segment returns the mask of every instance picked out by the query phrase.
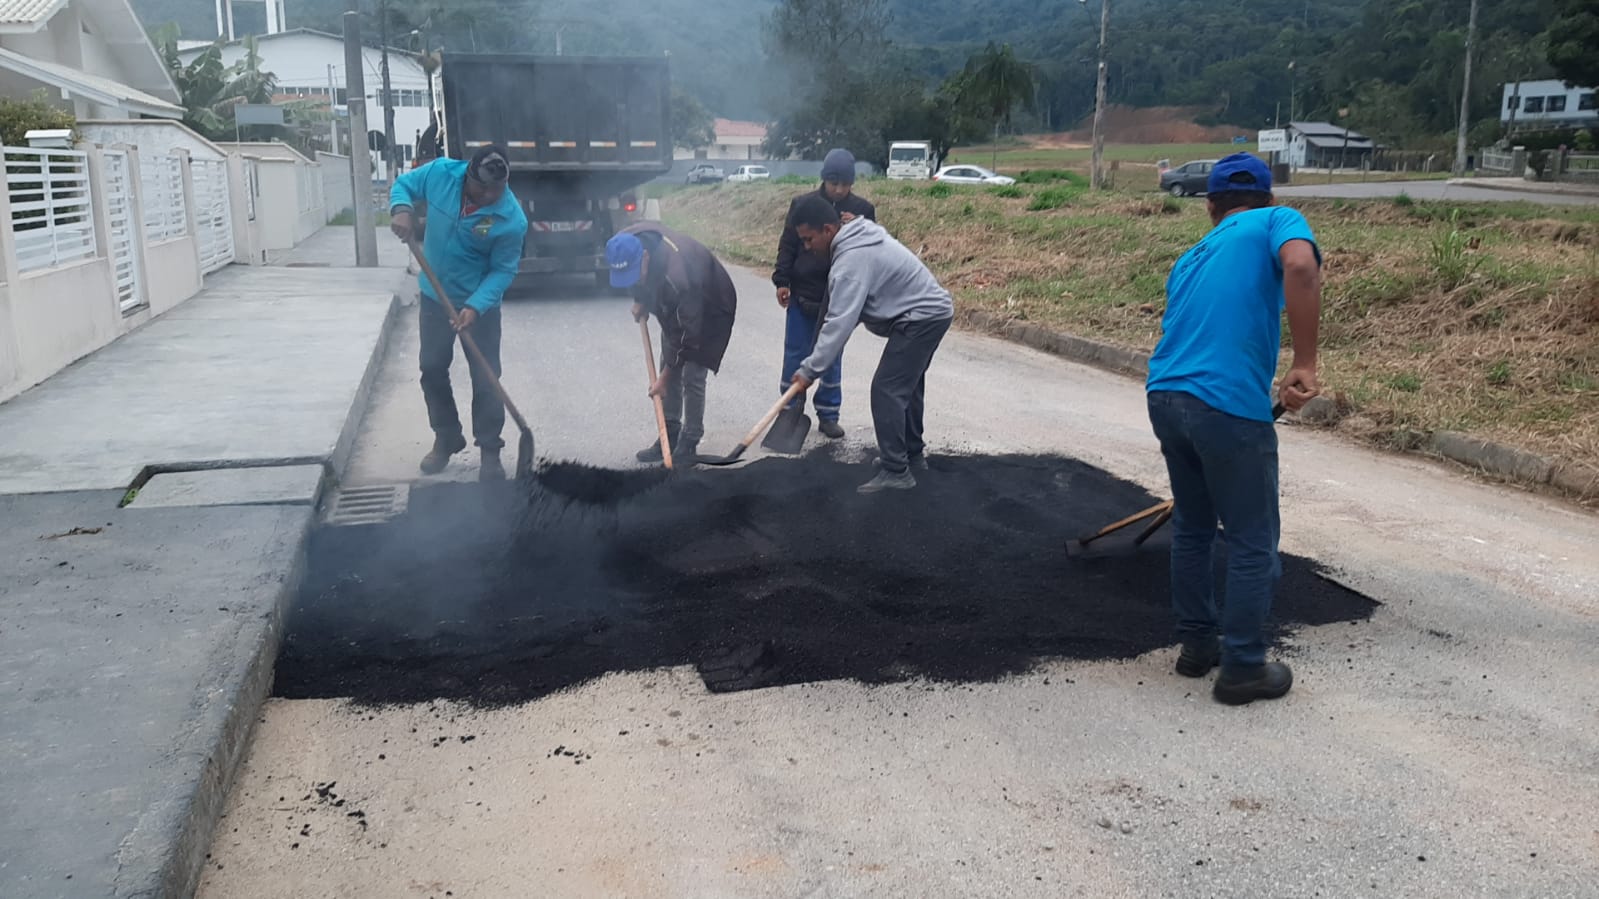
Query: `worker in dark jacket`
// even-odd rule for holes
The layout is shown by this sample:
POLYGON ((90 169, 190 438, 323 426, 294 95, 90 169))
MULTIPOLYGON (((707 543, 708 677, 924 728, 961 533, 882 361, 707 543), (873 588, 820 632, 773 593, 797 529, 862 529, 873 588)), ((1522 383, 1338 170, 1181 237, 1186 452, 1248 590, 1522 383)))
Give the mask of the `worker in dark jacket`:
MULTIPOLYGON (((690 238, 652 222, 634 225, 613 236, 605 248, 613 287, 631 290, 634 298, 633 315, 638 321, 653 313, 661 324, 661 370, 648 395, 663 397, 668 440, 675 460, 694 461, 703 434, 707 373, 718 371, 730 340, 736 309, 736 291, 729 273, 707 248, 690 238)), ((636 455, 640 462, 659 462, 664 458, 659 440, 636 455)))
MULTIPOLYGON (((827 284, 830 262, 827 257, 806 252, 797 233, 793 219, 794 211, 807 197, 819 195, 829 201, 845 222, 857 217, 876 221, 874 204, 852 192, 856 175, 854 155, 843 149, 833 149, 827 155, 823 164, 821 188, 792 200, 780 241, 773 280, 779 305, 787 310, 783 363, 780 392, 786 392, 795 371, 811 352, 818 321, 825 309, 827 284)), ((821 377, 814 400, 820 431, 829 438, 838 439, 845 434, 839 422, 842 396, 841 355, 821 377)))

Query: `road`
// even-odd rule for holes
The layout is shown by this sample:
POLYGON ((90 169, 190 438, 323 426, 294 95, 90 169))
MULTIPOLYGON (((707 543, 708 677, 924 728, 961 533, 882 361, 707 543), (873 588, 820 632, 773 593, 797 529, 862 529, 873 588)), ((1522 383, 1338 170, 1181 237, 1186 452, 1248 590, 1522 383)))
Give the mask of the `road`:
POLYGON ((1548 191, 1495 189, 1453 184, 1446 181, 1428 180, 1324 184, 1314 184, 1315 175, 1304 177, 1301 183, 1276 188, 1275 193, 1281 197, 1317 197, 1355 199, 1390 198, 1403 193, 1416 200, 1470 202, 1508 202, 1515 201, 1566 206, 1599 205, 1599 194, 1559 193, 1548 191))
MULTIPOLYGON (((1200 685, 1173 676, 1169 648, 1125 662, 1047 661, 1031 673, 991 683, 823 683, 710 695, 691 668, 617 673, 518 707, 483 711, 443 703, 370 709, 332 701, 270 701, 214 844, 202 897, 593 896, 708 897, 995 896, 1590 896, 1599 876, 1599 711, 1592 685, 1599 680, 1599 520, 1561 502, 1474 482, 1459 471, 1346 443, 1334 434, 1283 426, 1284 550, 1316 557, 1382 605, 1370 620, 1304 629, 1290 643, 1298 683, 1288 699, 1234 710, 1214 705, 1200 685)), ((930 373, 928 431, 935 452, 1037 451, 1070 454, 1164 493, 1164 475, 1137 383, 978 335, 953 334, 930 373)), ((620 466, 653 437, 636 331, 621 300, 572 293, 510 304, 506 310, 507 385, 535 422, 541 454, 620 466)), ((708 448, 731 447, 775 392, 782 318, 759 277, 739 271, 740 320, 724 371, 711 382, 708 448)), ((416 328, 411 318, 396 334, 355 454, 351 481, 409 480, 429 438, 415 381, 416 328)), ((861 332, 846 355, 844 423, 858 446, 869 432, 864 389, 879 344, 861 332)), ((472 477, 460 461, 445 476, 472 477)))

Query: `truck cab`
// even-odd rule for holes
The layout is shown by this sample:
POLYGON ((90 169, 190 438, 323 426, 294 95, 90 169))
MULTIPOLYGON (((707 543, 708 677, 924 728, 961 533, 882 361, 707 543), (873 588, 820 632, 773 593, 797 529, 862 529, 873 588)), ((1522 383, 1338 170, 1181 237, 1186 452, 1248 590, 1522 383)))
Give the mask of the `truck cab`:
POLYGON ((669 171, 672 164, 669 69, 665 58, 620 58, 446 53, 440 65, 444 148, 449 156, 467 160, 482 147, 495 144, 506 151, 511 169, 509 187, 523 206, 530 224, 519 269, 522 276, 565 273, 590 275, 599 287, 609 286, 603 248, 612 235, 642 218, 637 186, 669 171))
POLYGON ((888 165, 886 173, 887 178, 894 180, 925 180, 931 178, 933 171, 933 151, 931 141, 897 141, 890 144, 888 165))

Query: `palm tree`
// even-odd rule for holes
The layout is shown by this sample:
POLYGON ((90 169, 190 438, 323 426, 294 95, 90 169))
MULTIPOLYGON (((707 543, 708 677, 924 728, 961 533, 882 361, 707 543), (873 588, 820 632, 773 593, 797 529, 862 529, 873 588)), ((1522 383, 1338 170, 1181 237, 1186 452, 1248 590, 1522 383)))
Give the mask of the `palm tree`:
POLYGON ((275 75, 262 69, 262 61, 253 37, 245 39, 245 56, 232 66, 223 65, 222 52, 225 40, 220 38, 186 65, 181 61, 177 47, 177 29, 169 26, 157 32, 156 39, 158 50, 179 91, 185 111, 184 123, 204 136, 213 139, 230 138, 235 132, 235 107, 242 103, 271 103, 276 92, 277 80, 275 75))
POLYGON ((1020 59, 1009 44, 999 45, 990 42, 982 52, 970 58, 964 71, 963 90, 969 92, 969 99, 988 116, 992 123, 994 138, 994 160, 997 164, 997 147, 1000 124, 1009 126, 1012 110, 1019 104, 1031 110, 1035 95, 1036 73, 1033 65, 1020 59))

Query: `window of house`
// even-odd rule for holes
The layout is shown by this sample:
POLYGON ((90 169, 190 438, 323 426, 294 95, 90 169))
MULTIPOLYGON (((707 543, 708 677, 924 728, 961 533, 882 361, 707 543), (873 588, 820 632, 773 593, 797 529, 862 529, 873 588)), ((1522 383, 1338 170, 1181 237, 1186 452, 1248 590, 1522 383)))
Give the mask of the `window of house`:
POLYGON ((1577 109, 1583 111, 1587 111, 1599 109, 1599 95, 1593 92, 1585 93, 1579 95, 1577 109))
POLYGON ((1513 94, 1507 98, 1506 105, 1507 110, 1516 110, 1519 108, 1520 96, 1516 94, 1513 94))
POLYGON ((1562 94, 1557 96, 1548 96, 1546 103, 1546 111, 1551 112, 1561 112, 1565 111, 1567 103, 1567 97, 1562 94))
POLYGON ((1543 112, 1544 108, 1544 97, 1529 97, 1525 99, 1524 111, 1530 113, 1536 113, 1543 112))

